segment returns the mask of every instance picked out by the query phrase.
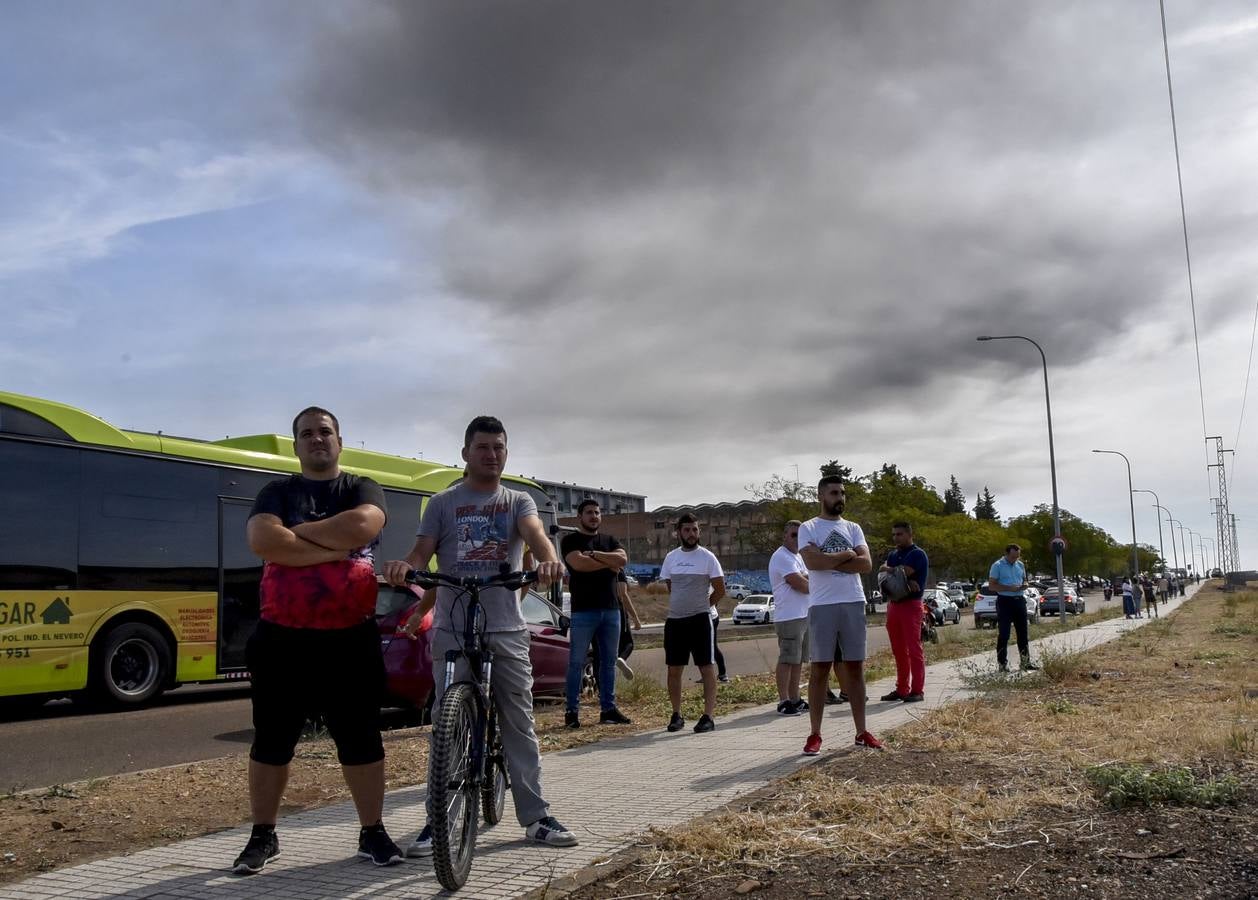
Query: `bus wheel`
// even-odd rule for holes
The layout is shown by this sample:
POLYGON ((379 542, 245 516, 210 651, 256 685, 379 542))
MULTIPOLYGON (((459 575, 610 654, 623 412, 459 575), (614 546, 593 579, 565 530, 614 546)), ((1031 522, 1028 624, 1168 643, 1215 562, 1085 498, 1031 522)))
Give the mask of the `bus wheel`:
POLYGON ((143 623, 132 622, 118 626, 98 639, 98 652, 93 652, 92 692, 95 699, 114 705, 140 705, 150 700, 161 692, 171 673, 171 653, 168 644, 157 630, 143 623))

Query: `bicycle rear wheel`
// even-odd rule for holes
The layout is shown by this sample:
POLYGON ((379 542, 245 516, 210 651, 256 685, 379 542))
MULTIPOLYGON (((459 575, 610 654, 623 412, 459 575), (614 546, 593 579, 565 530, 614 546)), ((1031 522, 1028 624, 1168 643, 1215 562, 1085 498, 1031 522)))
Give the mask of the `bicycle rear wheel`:
POLYGON ((472 685, 461 683, 451 686, 443 695, 440 707, 434 718, 432 734, 432 763, 429 783, 434 867, 440 883, 448 890, 457 890, 465 883, 470 871, 477 830, 478 810, 477 788, 471 764, 473 741, 477 740, 477 705, 472 685))
POLYGON ((509 784, 501 738, 499 717, 496 707, 491 700, 488 722, 487 751, 481 793, 482 815, 487 825, 492 826, 500 822, 504 812, 506 791, 509 784))

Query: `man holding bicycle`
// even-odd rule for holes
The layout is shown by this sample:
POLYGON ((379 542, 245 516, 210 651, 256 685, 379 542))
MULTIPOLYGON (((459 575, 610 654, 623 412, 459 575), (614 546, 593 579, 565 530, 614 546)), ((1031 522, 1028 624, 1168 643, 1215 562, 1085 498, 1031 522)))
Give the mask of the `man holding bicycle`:
MULTIPOLYGON (((507 456, 507 435, 500 420, 480 415, 467 426, 462 456, 467 465, 465 479, 428 500, 412 550, 404 559, 387 562, 384 572, 389 583, 401 586, 410 570, 425 570, 435 553, 440 573, 461 577, 497 575, 504 563, 512 570, 521 569, 525 543, 537 561, 538 581, 545 584, 562 578, 563 569, 546 534, 533 499, 525 492, 506 488, 500 483, 507 456)), ((550 815, 540 787, 540 750, 534 730, 529 634, 522 616, 517 593, 505 587, 490 587, 479 593, 485 619, 485 646, 495 654, 492 676, 492 689, 501 724, 501 736, 518 820, 532 839, 555 846, 576 846, 577 838, 550 815)), ((466 624, 467 596, 454 587, 438 587, 432 629, 434 691, 433 710, 440 708, 445 679, 446 651, 459 649, 466 624)), ((432 829, 428 822, 406 851, 409 857, 429 856, 432 852, 432 829)), ((469 678, 466 659, 459 658, 454 679, 469 678)))

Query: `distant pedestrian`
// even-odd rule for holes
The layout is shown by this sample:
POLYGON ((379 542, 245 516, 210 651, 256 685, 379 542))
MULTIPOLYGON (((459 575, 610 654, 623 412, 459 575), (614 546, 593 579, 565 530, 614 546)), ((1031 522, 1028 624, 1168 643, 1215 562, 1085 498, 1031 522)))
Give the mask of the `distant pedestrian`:
POLYGON ((1133 599, 1133 579, 1129 578, 1124 578, 1121 589, 1122 590, 1124 617, 1132 620, 1135 616, 1135 611, 1133 599))
POLYGON ((1159 578, 1157 584, 1158 601, 1165 603, 1168 599, 1170 591, 1170 580, 1164 572, 1159 578))
POLYGON ((565 535, 561 542, 561 555, 569 573, 571 620, 566 687, 565 727, 579 729, 579 696, 587 655, 592 643, 597 644, 599 660, 597 674, 600 709, 600 724, 630 724, 630 720, 619 711, 615 703, 615 679, 621 629, 620 601, 616 589, 617 574, 628 564, 627 553, 614 536, 600 533, 601 509, 596 499, 585 499, 578 506, 578 529, 565 535))
POLYGON ((693 728, 696 733, 713 732, 717 677, 714 665, 715 651, 715 634, 710 611, 725 594, 723 569, 714 554, 699 545, 700 527, 697 519, 691 512, 679 516, 676 528, 680 545, 665 556, 659 577, 669 588, 669 608, 664 631, 664 643, 668 690, 673 712, 666 730, 675 732, 686 726, 681 714, 681 682, 684 668, 692 660, 699 669, 704 689, 704 711, 693 728))
POLYGON ((996 651, 998 667, 1001 672, 1008 671, 1007 660, 1007 647, 1011 625, 1015 631, 1022 670, 1036 670, 1040 668, 1032 662, 1029 649, 1028 628, 1025 600, 1026 578, 1025 566, 1020 559, 1020 545, 1011 542, 1006 548, 1005 555, 992 564, 989 574, 989 586, 997 591, 996 607, 998 628, 996 651))
POLYGON ((1158 612, 1159 590, 1155 588, 1154 583, 1150 580, 1146 580, 1143 586, 1145 606, 1149 613, 1150 617, 1159 617, 1158 612))
POLYGON ((709 609, 709 614, 712 621, 713 639, 713 655, 717 673, 717 680, 723 684, 729 681, 724 654, 719 646, 718 635, 720 619, 719 606, 714 602, 709 609))
POLYGON ((819 515, 802 524, 799 531, 800 553, 809 571, 809 634, 811 660, 808 701, 811 730, 803 749, 804 755, 817 755, 822 747, 821 727, 830 670, 837 667, 841 686, 849 698, 856 733, 855 746, 881 750, 883 744, 867 730, 864 667, 866 651, 865 596, 860 575, 871 571, 873 563, 860 525, 843 518, 846 502, 846 493, 842 478, 827 474, 818 483, 819 515))
POLYGON ((1147 579, 1138 576, 1133 578, 1132 587, 1132 596, 1134 617, 1138 619, 1143 618, 1143 588, 1147 581, 1147 579))
POLYGON ((1177 578, 1178 590, 1179 596, 1183 597, 1186 596, 1186 578, 1177 578))
POLYGON ((908 593, 901 597, 888 599, 886 615, 886 627, 896 665, 896 688, 881 697, 882 701, 920 702, 924 699, 925 659, 921 628, 925 612, 922 605, 923 587, 927 582, 929 569, 927 554, 915 544, 911 525, 906 521, 899 521, 892 525, 892 537, 894 548, 880 568, 880 572, 890 573, 900 567, 907 580, 908 593))
POLYGON ((809 709, 808 701, 801 698, 799 690, 803 660, 808 656, 808 623, 809 597, 808 570, 798 552, 798 541, 801 522, 792 519, 784 526, 781 544, 772 555, 769 565, 769 575, 774 601, 774 624, 779 649, 776 676, 779 698, 778 713, 784 715, 797 715, 809 709))

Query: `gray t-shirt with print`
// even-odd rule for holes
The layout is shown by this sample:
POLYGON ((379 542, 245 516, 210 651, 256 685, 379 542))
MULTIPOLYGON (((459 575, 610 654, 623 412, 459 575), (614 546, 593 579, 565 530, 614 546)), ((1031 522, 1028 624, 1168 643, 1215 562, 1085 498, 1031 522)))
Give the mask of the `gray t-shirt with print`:
MULTIPOLYGON (((529 494, 501 486, 494 492, 477 491, 461 482, 432 497, 425 508, 417 534, 435 539, 438 571, 458 577, 497 575, 505 562, 513 572, 522 568, 524 542, 518 526, 523 517, 538 515, 536 503, 529 494)), ((526 628, 517 593, 502 587, 492 587, 481 591, 480 601, 485 612, 486 630, 490 632, 518 631, 526 628)), ((434 613, 434 628, 461 633, 465 627, 468 596, 454 587, 440 586, 434 613)))

